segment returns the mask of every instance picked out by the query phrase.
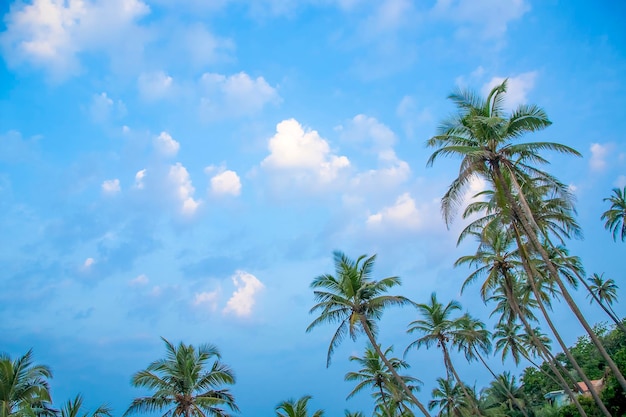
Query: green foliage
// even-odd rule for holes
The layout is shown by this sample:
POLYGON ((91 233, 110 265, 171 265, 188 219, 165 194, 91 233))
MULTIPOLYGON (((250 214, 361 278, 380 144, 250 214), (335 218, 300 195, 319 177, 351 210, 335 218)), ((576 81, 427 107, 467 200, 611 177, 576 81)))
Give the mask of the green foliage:
POLYGON ((46 404, 51 400, 50 395, 48 381, 52 376, 52 372, 47 366, 34 364, 32 349, 25 354, 13 360, 6 354, 0 354, 0 417, 22 416, 32 414, 39 408, 47 409, 46 404))
MULTIPOLYGON (((601 417, 602 415, 601 411, 600 411, 592 398, 588 397, 579 397, 579 402, 584 410, 588 417, 601 417)), ((573 403, 560 408, 557 415, 559 417, 580 417, 580 414, 573 403)))
MULTIPOLYGON (((602 400, 607 404, 607 407, 612 414, 616 416, 622 416, 626 415, 626 394, 613 375, 608 376, 605 387, 601 395, 602 400)), ((622 372, 626 372, 626 342, 622 348, 613 355, 614 360, 622 372)), ((620 331, 622 339, 625 335, 620 331)))
MULTIPOLYGON (((275 410, 278 417, 309 417, 308 403, 312 397, 308 395, 306 395, 297 400, 291 399, 282 402, 277 406, 275 410)), ((310 417, 323 417, 325 411, 321 410, 316 410, 310 417)))

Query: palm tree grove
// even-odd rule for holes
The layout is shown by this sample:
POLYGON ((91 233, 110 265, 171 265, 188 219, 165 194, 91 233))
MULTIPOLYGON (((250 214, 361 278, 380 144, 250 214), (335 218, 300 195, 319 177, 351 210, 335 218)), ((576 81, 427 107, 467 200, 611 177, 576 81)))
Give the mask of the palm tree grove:
MULTIPOLYGON (((441 190, 440 208, 443 222, 466 253, 453 264, 464 278, 456 282, 456 292, 479 298, 483 310, 467 311, 458 300, 441 297, 436 291, 429 294, 410 294, 403 290, 401 276, 387 276, 376 267, 377 254, 346 254, 339 247, 332 255, 333 270, 310 278, 310 297, 303 311, 309 310, 310 322, 307 328, 289 329, 326 340, 327 350, 306 361, 324 361, 328 368, 343 360, 351 370, 345 374, 346 392, 345 417, 425 417, 504 416, 513 417, 626 416, 626 322, 620 308, 619 277, 606 276, 603 271, 586 271, 581 259, 571 250, 571 241, 582 238, 573 191, 548 164, 555 156, 577 165, 580 151, 561 143, 534 140, 533 135, 553 124, 542 107, 524 103, 510 110, 505 106, 509 80, 504 80, 484 95, 461 87, 448 96, 455 110, 425 142, 430 154, 424 165, 452 164, 456 165, 448 187, 441 190), (427 375, 413 364, 426 351, 438 364, 439 373, 427 375), (573 331, 564 327, 563 315, 575 320, 579 337, 572 345, 564 335, 573 331), (402 315, 406 326, 392 328, 383 318, 386 312, 402 315), (409 342, 404 345, 390 345, 387 334, 404 334, 409 342), (604 319, 591 323, 582 310, 595 308, 604 319), (480 369, 489 377, 479 383, 469 369, 480 369), (353 349, 350 355, 343 354, 346 343, 353 349)), ((241 415, 234 389, 237 383, 237 363, 227 363, 209 335, 204 344, 194 345, 162 337, 162 355, 128 370, 129 384, 135 388, 136 396, 126 409, 113 410, 105 401, 97 407, 86 407, 81 387, 76 387, 76 397, 64 400, 53 396, 55 366, 40 363, 33 349, 16 356, 0 355, 0 417, 102 417, 143 415, 169 417, 225 417, 241 415)), ((617 246, 626 242, 626 187, 606 190, 605 211, 597 214, 597 225, 617 246)), ((322 417, 324 400, 307 392, 295 392, 265 414, 283 417, 322 417)))

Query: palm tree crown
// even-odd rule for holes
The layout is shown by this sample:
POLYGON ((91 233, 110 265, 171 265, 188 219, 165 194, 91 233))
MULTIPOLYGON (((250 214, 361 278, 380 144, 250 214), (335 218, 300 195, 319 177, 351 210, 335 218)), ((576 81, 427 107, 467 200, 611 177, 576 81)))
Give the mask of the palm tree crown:
MULTIPOLYGON (((296 400, 291 399, 282 402, 277 406, 275 410, 278 417, 309 417, 308 404, 309 401, 312 397, 308 395, 296 400)), ((325 414, 323 410, 318 410, 313 413, 311 417, 321 417, 325 414)))
POLYGON ((152 396, 136 398, 123 416, 139 412, 150 412, 167 410, 162 417, 206 417, 206 415, 218 417, 225 417, 230 415, 221 407, 225 406, 234 412, 239 410, 229 390, 220 388, 224 384, 229 385, 234 384, 235 378, 231 369, 220 361, 220 354, 215 346, 208 344, 200 345, 197 349, 193 346, 181 343, 177 347, 163 338, 166 346, 166 358, 152 362, 145 370, 137 372, 132 378, 132 384, 137 387, 147 388, 154 391, 152 396))
POLYGON ((6 354, 0 354, 0 417, 20 416, 28 412, 33 405, 40 403, 45 403, 50 401, 49 385, 47 380, 52 377, 52 371, 46 366, 33 364, 33 355, 31 349, 26 354, 13 360, 6 354))
POLYGON ((603 201, 607 201, 611 203, 610 208, 602 214, 601 219, 606 221, 604 227, 612 232, 614 241, 617 241, 618 233, 623 242, 626 238, 626 185, 623 189, 615 188, 612 191, 613 194, 609 197, 604 199, 603 201))

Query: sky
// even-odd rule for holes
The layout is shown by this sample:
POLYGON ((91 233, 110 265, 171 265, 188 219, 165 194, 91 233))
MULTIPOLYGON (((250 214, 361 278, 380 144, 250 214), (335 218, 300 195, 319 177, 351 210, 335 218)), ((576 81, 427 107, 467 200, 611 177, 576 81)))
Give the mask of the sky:
MULTIPOLYGON (((452 267, 455 260, 476 250, 473 242, 455 245, 464 221, 457 219, 448 230, 440 215, 439 200, 458 172, 458 160, 440 160, 432 167, 425 167, 431 151, 425 144, 454 108, 446 96, 459 87, 484 93, 508 77, 507 109, 526 102, 543 106, 554 125, 525 139, 557 141, 581 151, 581 158, 545 154, 551 163, 547 168, 573 190, 584 239, 567 243, 572 253, 581 257, 587 273, 604 273, 624 289, 624 243, 615 243, 600 218, 612 188, 626 186, 626 31, 623 26, 626 6, 622 1, 490 0, 211 0, 1 0, 0 9, 0 261, 0 350, 16 358, 32 347, 36 360, 53 368, 52 392, 56 405, 82 392, 89 408, 107 402, 120 417, 134 398, 146 393, 130 386, 131 375, 165 354, 162 336, 175 343, 215 343, 238 378, 232 390, 244 416, 272 416, 279 401, 312 394, 311 405, 337 417, 346 409, 371 412, 372 402, 367 393, 345 401, 353 386, 342 379, 354 366, 347 357, 362 354, 366 340, 344 341, 326 369, 326 353, 334 328, 325 325, 306 334, 314 299, 309 285, 315 276, 333 272, 332 250, 341 250, 351 257, 377 253, 375 277, 400 276, 403 284, 397 291, 417 302, 426 302, 434 290, 441 301, 458 300, 471 314, 489 321, 490 310, 478 297, 478 286, 458 292, 470 269, 452 267)), ((380 343, 400 356, 414 336, 405 334, 408 323, 418 318, 414 308, 390 309, 381 320, 380 343)), ((436 378, 445 375, 440 351, 409 351, 411 374, 425 382, 418 397, 427 403, 436 378)), ((463 379, 479 388, 488 382, 488 374, 476 364, 468 365, 457 355, 458 368, 463 379)), ((553 307, 569 344, 584 331, 558 302, 553 307)), ((606 320, 581 294, 575 294, 590 322, 606 320)), ((496 369, 523 370, 494 357, 490 360, 496 369)))

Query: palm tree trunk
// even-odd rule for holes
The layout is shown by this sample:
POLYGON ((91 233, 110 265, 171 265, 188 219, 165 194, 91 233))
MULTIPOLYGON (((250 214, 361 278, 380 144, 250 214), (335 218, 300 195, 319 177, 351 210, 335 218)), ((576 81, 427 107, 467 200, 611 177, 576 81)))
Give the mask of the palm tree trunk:
POLYGON ((515 236, 520 251, 522 263, 527 275, 528 280, 538 305, 547 323, 551 330, 566 356, 580 377, 587 386, 594 400, 602 412, 607 417, 612 417, 610 413, 602 401, 595 389, 592 385, 590 380, 579 365, 567 347, 553 323, 548 313, 542 300, 534 278, 537 272, 529 261, 529 255, 526 251, 526 247, 521 240, 521 235, 516 225, 514 223, 515 236))
MULTIPOLYGON (((525 410, 525 409, 514 396, 510 390, 506 386, 505 389, 508 397, 512 400, 515 405, 522 413, 525 417, 529 417, 525 410)), ((473 349, 476 355, 485 367, 490 373, 494 379, 498 379, 496 375, 493 371, 488 365, 484 359, 480 354, 477 349, 473 349)))
POLYGON ((458 384, 461 388, 465 396, 472 407, 475 411, 477 416, 481 415, 477 405, 474 397, 469 394, 465 385, 461 380, 452 363, 447 349, 444 340, 440 340, 440 344, 444 355, 444 362, 450 370, 454 376, 458 384))
POLYGON ((412 401, 426 417, 431 417, 431 416, 423 405, 415 396, 383 353, 380 348, 365 318, 362 314, 359 314, 359 319, 364 330, 370 342, 381 359, 385 364, 403 390, 412 401))
POLYGON ((382 382, 379 386, 379 388, 385 411, 388 417, 392 417, 390 413, 390 409, 387 403, 386 399, 385 394, 382 388, 382 382))
MULTIPOLYGON (((538 226, 535 221, 529 206, 523 195, 521 188, 517 182, 514 175, 510 176, 515 186, 519 197, 519 203, 513 196, 510 188, 506 186, 506 182, 498 164, 493 165, 494 172, 505 193, 508 202, 523 230, 525 234, 529 239, 534 249, 540 255, 547 267, 552 280, 556 282, 566 302, 583 327, 620 384, 622 388, 626 391, 626 380, 621 372, 606 350, 585 318, 560 278, 556 269, 550 259, 548 254, 539 241, 537 234, 538 226)), ((594 388, 587 386, 592 390, 594 388)))
MULTIPOLYGON (((558 361, 553 362, 550 360, 551 354, 543 343, 538 339, 533 330, 519 306, 511 290, 512 286, 506 284, 505 289, 505 293, 510 301, 511 308, 514 310, 522 322, 527 333, 546 358, 546 362, 556 378, 559 380, 561 386, 575 406, 582 417, 587 417, 586 413, 580 404, 576 396, 563 376, 557 369, 555 365, 558 361)), ((507 273, 504 278, 510 280, 510 278, 507 273)), ((539 366, 538 369, 542 369, 539 366)))

